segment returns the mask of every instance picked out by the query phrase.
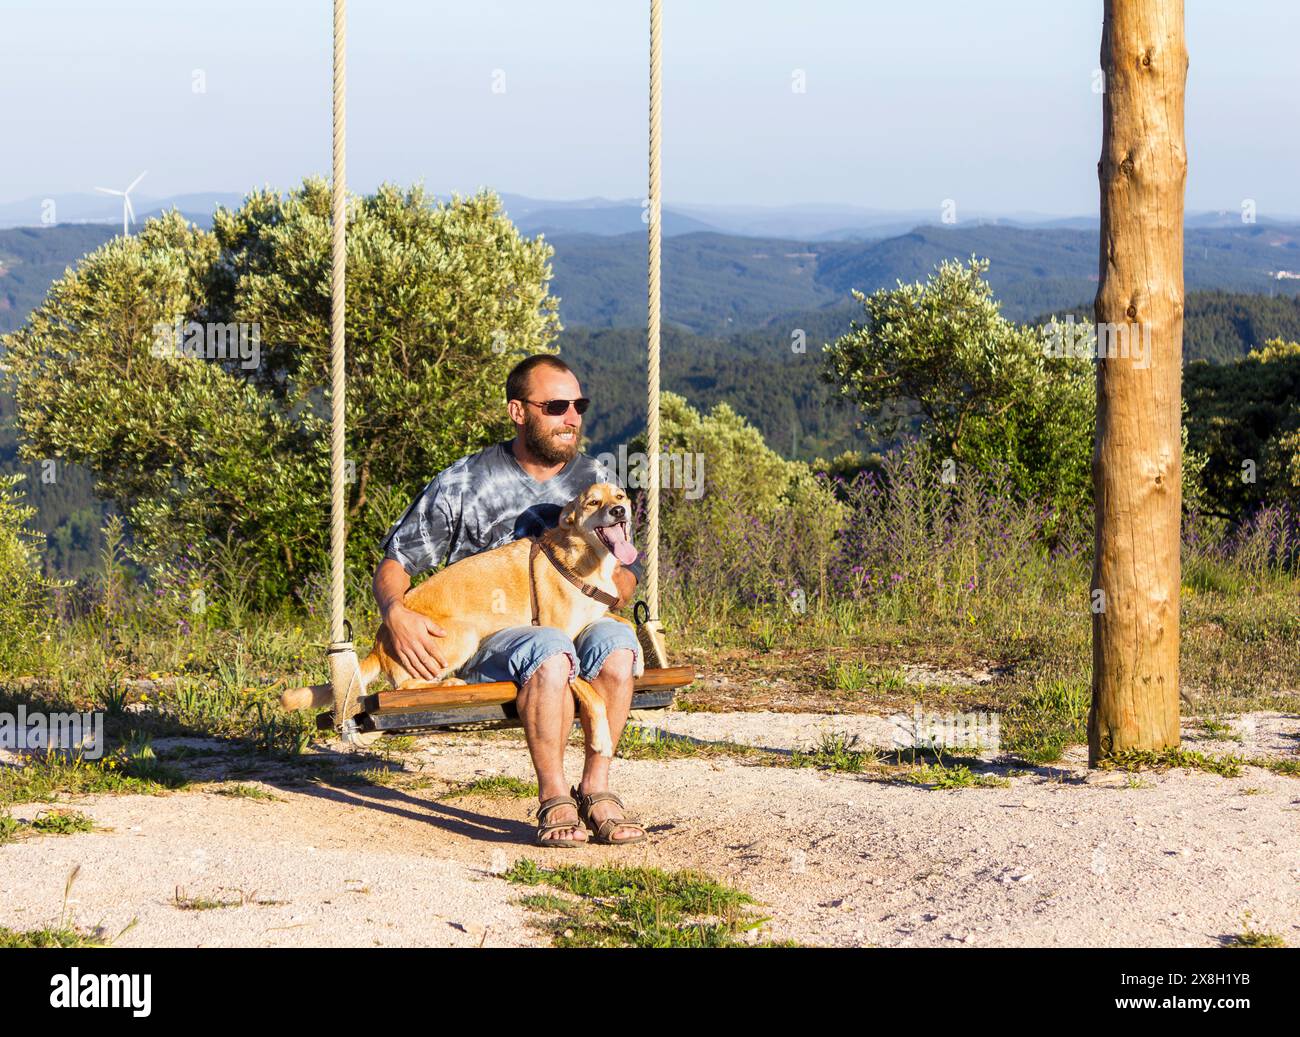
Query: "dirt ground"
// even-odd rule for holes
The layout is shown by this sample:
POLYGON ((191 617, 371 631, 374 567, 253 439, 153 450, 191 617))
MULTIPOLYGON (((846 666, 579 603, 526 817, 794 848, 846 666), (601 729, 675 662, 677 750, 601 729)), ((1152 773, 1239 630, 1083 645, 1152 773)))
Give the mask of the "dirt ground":
MULTIPOLYGON (((862 774, 758 765, 744 757, 707 755, 615 761, 613 785, 650 827, 651 840, 638 846, 543 850, 532 846, 534 799, 444 796, 458 784, 497 774, 533 779, 519 732, 422 734, 403 758, 405 788, 345 779, 349 758, 316 780, 294 766, 259 765, 215 742, 186 767, 191 777, 240 782, 269 792, 275 799, 220 796, 214 783, 159 796, 90 796, 69 804, 93 818, 100 830, 77 835, 29 837, 0 847, 0 925, 22 930, 65 920, 115 936, 118 946, 491 946, 543 944, 548 940, 517 901, 526 890, 498 876, 520 856, 545 864, 617 862, 702 870, 754 894, 771 920, 762 935, 815 946, 1216 946, 1248 925, 1300 947, 1300 780, 1250 766, 1236 779, 1190 770, 1130 774, 1087 770, 1081 749, 1054 766, 998 770, 1010 785, 939 790, 862 774), (240 906, 184 911, 177 896, 240 900, 240 906), (71 894, 64 909, 64 883, 79 866, 71 894)), ((676 712, 639 715, 639 722, 705 741, 727 740, 783 750, 813 746, 824 733, 856 733, 863 743, 888 744, 888 722, 866 715, 676 712)), ((1188 727, 1185 748, 1294 758, 1300 743, 1300 717, 1260 713, 1239 718, 1240 742, 1207 742, 1188 727)), ((12 812, 27 819, 48 807, 32 803, 12 812)), ((570 774, 577 778, 581 756, 570 750, 570 774)))

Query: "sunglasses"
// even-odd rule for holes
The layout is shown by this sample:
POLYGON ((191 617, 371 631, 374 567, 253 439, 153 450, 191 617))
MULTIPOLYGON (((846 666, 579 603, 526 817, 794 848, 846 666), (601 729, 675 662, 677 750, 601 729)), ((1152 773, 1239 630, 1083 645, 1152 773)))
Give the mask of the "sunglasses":
POLYGON ((571 403, 579 416, 584 414, 590 403, 589 398, 582 397, 575 400, 565 400, 561 399, 544 401, 521 400, 523 402, 539 406, 548 416, 560 416, 566 414, 571 403))

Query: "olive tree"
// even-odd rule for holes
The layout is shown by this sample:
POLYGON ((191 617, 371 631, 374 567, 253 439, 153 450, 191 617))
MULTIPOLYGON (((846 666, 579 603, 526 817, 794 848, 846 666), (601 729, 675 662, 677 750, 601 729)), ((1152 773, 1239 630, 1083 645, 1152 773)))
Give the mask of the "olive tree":
POLYGON ((1003 317, 984 274, 989 262, 972 257, 968 263, 945 261, 924 281, 854 296, 863 306, 866 319, 827 347, 823 377, 864 410, 865 423, 886 439, 902 431, 917 433, 931 448, 937 463, 951 458, 955 475, 963 464, 985 469, 994 464, 1006 466, 1016 491, 1075 512, 1085 508, 1089 493, 1091 441, 1095 403, 1092 363, 1073 349, 1058 349, 1052 333, 1016 324, 1003 317))
MULTIPOLYGON (((114 501, 130 523, 133 556, 150 567, 203 556, 215 542, 240 544, 260 600, 276 600, 324 571, 328 536, 328 445, 330 197, 327 183, 313 178, 286 195, 255 191, 238 209, 217 211, 211 232, 195 227, 173 212, 147 222, 137 235, 113 238, 53 284, 43 304, 4 342, 26 459, 61 458, 93 471, 99 494, 114 501)), ((384 185, 373 195, 351 200, 348 219, 347 410, 349 553, 354 576, 374 564, 379 537, 433 473, 464 454, 511 433, 502 395, 505 374, 523 355, 548 349, 559 329, 555 298, 548 293, 551 249, 544 241, 523 239, 490 192, 437 204, 422 191, 384 185)))

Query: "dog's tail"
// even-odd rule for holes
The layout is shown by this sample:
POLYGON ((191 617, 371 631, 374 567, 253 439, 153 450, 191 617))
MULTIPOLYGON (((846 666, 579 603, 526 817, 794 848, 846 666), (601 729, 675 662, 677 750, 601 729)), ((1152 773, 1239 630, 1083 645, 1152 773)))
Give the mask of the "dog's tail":
POLYGON ((576 676, 571 679, 571 685, 578 703, 579 712, 586 717, 592 733, 591 748, 600 755, 608 758, 613 756, 614 748, 604 702, 594 688, 588 681, 576 676))
MULTIPOLYGON (((322 709, 333 705, 333 692, 330 683, 290 689, 283 692, 280 697, 280 704, 285 710, 322 709)), ((359 663, 361 689, 363 694, 367 687, 381 671, 381 665, 378 656, 373 652, 359 663)))

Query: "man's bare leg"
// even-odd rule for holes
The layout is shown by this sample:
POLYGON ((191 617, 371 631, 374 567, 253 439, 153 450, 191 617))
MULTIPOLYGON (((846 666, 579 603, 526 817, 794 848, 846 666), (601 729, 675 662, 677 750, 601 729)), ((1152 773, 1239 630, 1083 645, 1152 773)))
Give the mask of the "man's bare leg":
MULTIPOLYGON (((569 657, 561 653, 546 659, 520 688, 516 704, 538 780, 540 802, 559 795, 568 795, 569 787, 564 775, 564 752, 575 714, 574 698, 569 682, 572 669, 569 657)), ((573 821, 573 827, 553 830, 543 837, 543 841, 554 839, 584 841, 589 837, 585 827, 580 823, 575 807, 559 806, 547 815, 549 822, 573 821)))
MULTIPOLYGON (((633 698, 633 670, 635 658, 632 649, 618 648, 608 653, 599 672, 590 682, 605 704, 611 738, 616 748, 625 726, 633 698)), ((582 719, 586 746, 583 776, 578 790, 585 795, 608 790, 610 759, 602 756, 592 749, 592 734, 585 715, 582 719)), ((625 816, 616 804, 607 801, 595 805, 591 812, 592 822, 597 825, 610 817, 619 818, 625 816)), ((641 833, 635 828, 620 826, 609 833, 609 838, 615 842, 631 838, 641 833)))

